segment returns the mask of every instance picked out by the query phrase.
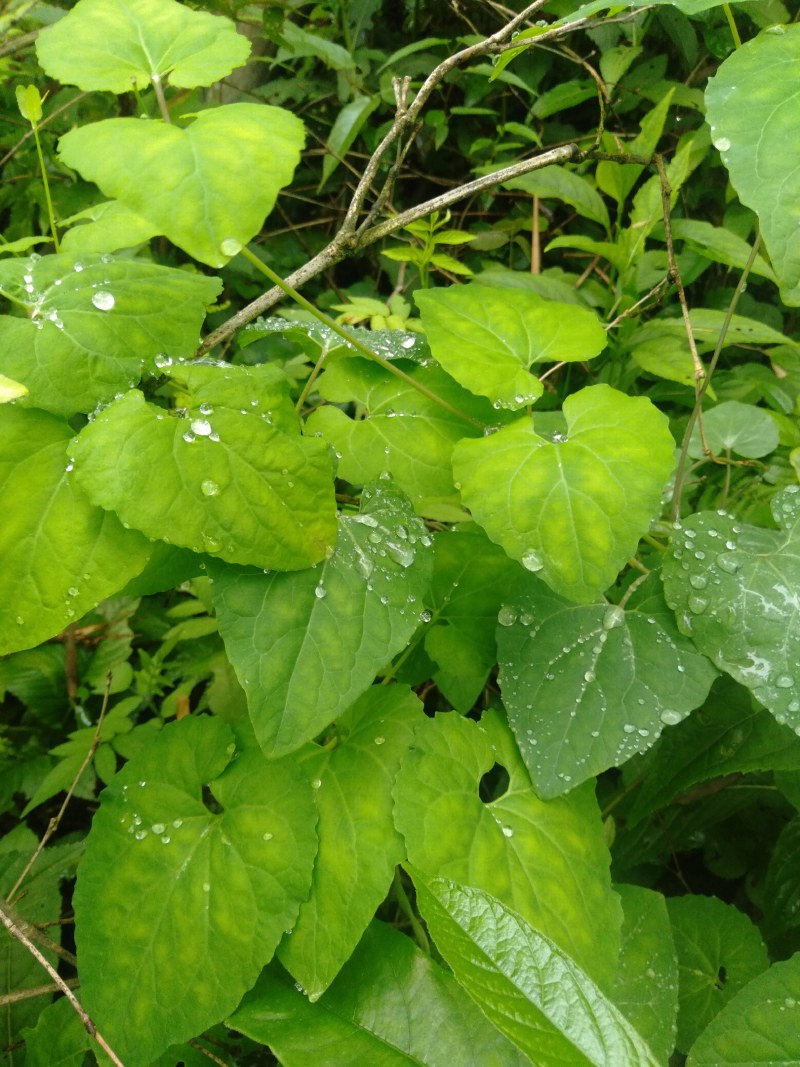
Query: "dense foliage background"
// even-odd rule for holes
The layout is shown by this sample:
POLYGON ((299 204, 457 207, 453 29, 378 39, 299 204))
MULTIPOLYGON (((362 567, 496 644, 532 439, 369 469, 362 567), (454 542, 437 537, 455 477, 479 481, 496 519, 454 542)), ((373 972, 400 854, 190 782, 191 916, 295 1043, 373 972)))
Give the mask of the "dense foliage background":
POLYGON ((7 1067, 95 1063, 256 1065, 709 1065, 800 1062, 800 395, 797 8, 777 0, 627 4, 377 1, 174 3, 170 0, 1 3, 0 223, 0 911, 0 1048, 7 1067))

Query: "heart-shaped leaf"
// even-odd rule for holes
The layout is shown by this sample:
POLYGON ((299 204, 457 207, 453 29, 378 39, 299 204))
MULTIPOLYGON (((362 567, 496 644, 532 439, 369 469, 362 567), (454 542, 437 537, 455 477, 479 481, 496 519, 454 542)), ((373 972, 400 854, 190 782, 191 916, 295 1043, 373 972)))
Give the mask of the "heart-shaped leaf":
POLYGON ((140 391, 129 392, 102 411, 74 440, 75 477, 94 503, 118 514, 122 522, 148 535, 195 551, 216 554, 230 562, 291 569, 305 568, 325 557, 336 537, 335 505, 329 453, 322 441, 304 439, 286 426, 288 398, 270 367, 234 368, 225 366, 185 368, 183 377, 196 382, 179 417, 172 418, 163 408, 146 402, 140 391), (241 409, 241 394, 236 395, 236 383, 242 392, 252 390, 261 406, 241 409))
POLYGON ((518 746, 540 796, 553 797, 652 746, 665 726, 675 725, 703 702, 717 671, 676 628, 674 616, 664 601, 656 574, 634 593, 625 608, 605 603, 577 606, 551 592, 534 578, 501 608, 497 633, 501 690, 518 746))
POLYGON ((610 987, 615 971, 621 910, 608 873, 608 854, 593 788, 574 790, 570 796, 545 802, 535 794, 510 732, 498 715, 484 715, 480 726, 453 713, 420 724, 414 748, 403 761, 395 787, 395 821, 405 839, 409 861, 428 875, 440 874, 490 891, 558 945, 600 984, 610 987), (497 763, 510 777, 507 791, 485 804, 479 794, 480 782, 497 763), (604 932, 602 945, 595 934, 600 927, 604 932))
POLYGON ((774 496, 771 507, 780 530, 753 527, 718 512, 703 512, 690 516, 675 532, 663 573, 666 600, 676 613, 679 627, 719 667, 751 690, 756 698, 775 715, 776 719, 800 732, 800 498, 800 486, 789 486, 774 496))
POLYGON ((114 118, 71 130, 60 140, 60 158, 87 180, 95 182, 107 196, 117 199, 153 224, 174 243, 195 258, 214 267, 221 267, 258 233, 281 188, 291 182, 304 140, 303 124, 288 111, 273 106, 240 103, 201 112, 187 128, 134 118, 114 118))
POLYGON ((533 293, 520 290, 498 290, 485 286, 454 286, 450 288, 418 291, 415 296, 432 353, 439 363, 464 387, 493 401, 496 408, 518 409, 534 402, 542 393, 541 383, 529 373, 529 368, 542 363, 591 359, 605 348, 606 336, 595 314, 587 309, 546 300, 533 293))
MULTIPOLYGON (((703 431, 706 442, 716 456, 730 452, 749 458, 762 458, 778 448, 779 438, 778 424, 765 409, 736 401, 726 401, 708 410, 703 416, 703 431)), ((696 424, 690 443, 689 454, 696 459, 705 455, 699 425, 696 424)))
POLYGON ((4 370, 27 386, 32 404, 58 414, 86 412, 136 384, 144 370, 154 370, 157 357, 171 359, 190 355, 195 350, 208 303, 212 304, 222 286, 219 280, 142 261, 92 254, 81 256, 65 254, 0 262, 0 293, 27 309, 27 318, 0 316, 0 337, 4 370))
POLYGON ((310 740, 348 708, 371 685, 378 671, 404 647, 420 623, 420 610, 429 585, 433 561, 430 536, 404 496, 386 483, 363 491, 361 514, 341 515, 336 550, 319 566, 302 572, 266 574, 214 566, 214 599, 226 650, 247 695, 250 714, 259 743, 269 755, 288 753, 310 740))
POLYGON ((31 647, 52 637, 106 597, 113 595, 144 568, 152 549, 147 540, 135 531, 125 530, 117 518, 92 505, 69 475, 67 450, 73 432, 68 423, 44 412, 7 405, 0 406, 0 509, 4 517, 0 529, 0 653, 31 647))
POLYGON ((82 1000, 103 1033, 129 1067, 144 1067, 173 1042, 189 1038, 231 1012, 272 955, 285 929, 290 928, 306 895, 316 848, 316 816, 310 784, 293 761, 266 762, 259 750, 245 750, 232 762, 235 747, 230 729, 218 719, 190 717, 167 726, 111 780, 93 822, 74 897, 82 1000), (215 813, 203 801, 203 786, 213 794, 215 813))
POLYGON ((662 489, 672 469, 674 444, 665 417, 644 397, 628 397, 603 384, 586 388, 566 398, 563 408, 568 428, 568 439, 552 442, 538 436, 527 418, 477 441, 463 440, 454 449, 453 467, 466 506, 491 538, 528 569, 537 572, 559 594, 579 602, 590 602, 611 584, 659 509, 662 489))
POLYGON ((800 102, 795 93, 786 93, 786 86, 793 82, 800 57, 800 26, 776 25, 743 44, 726 59, 706 88, 706 115, 715 145, 720 153, 741 201, 758 213, 760 231, 781 284, 782 300, 793 306, 800 304, 800 232, 797 226, 796 207, 800 193, 800 157, 794 132, 800 120, 800 102))
POLYGON ((168 78, 173 85, 182 87, 209 86, 246 62, 250 49, 249 40, 236 32, 232 22, 226 18, 189 9, 173 0, 127 0, 123 3, 110 3, 106 0, 79 0, 72 10, 41 33, 37 41, 37 53, 40 64, 51 77, 64 84, 77 86, 85 91, 95 90, 122 93, 147 88, 152 80, 168 78))

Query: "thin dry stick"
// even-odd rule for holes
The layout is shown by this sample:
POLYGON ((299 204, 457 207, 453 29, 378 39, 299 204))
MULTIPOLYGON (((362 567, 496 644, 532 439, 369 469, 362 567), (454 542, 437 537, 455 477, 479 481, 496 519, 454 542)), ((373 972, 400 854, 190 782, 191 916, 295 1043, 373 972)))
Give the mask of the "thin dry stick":
POLYGON ((97 1042, 116 1067, 126 1067, 98 1031, 91 1018, 77 999, 67 983, 51 965, 26 934, 19 923, 0 906, 0 920, 10 934, 25 947, 49 975, 60 991, 64 994, 79 1017, 85 1029, 97 1042))
POLYGON ((56 816, 51 819, 39 844, 8 895, 7 899, 9 903, 13 903, 18 894, 20 888, 43 849, 58 827, 76 787, 99 745, 103 722, 109 699, 111 679, 110 671, 107 676, 103 700, 94 736, 84 759, 68 790, 64 800, 56 816))
MULTIPOLYGON (((43 985, 19 990, 8 994, 0 995, 0 1007, 36 997, 50 994, 61 991, 61 987, 53 983, 43 985)), ((79 979, 69 979, 64 982, 71 989, 76 989, 79 985, 79 979)))

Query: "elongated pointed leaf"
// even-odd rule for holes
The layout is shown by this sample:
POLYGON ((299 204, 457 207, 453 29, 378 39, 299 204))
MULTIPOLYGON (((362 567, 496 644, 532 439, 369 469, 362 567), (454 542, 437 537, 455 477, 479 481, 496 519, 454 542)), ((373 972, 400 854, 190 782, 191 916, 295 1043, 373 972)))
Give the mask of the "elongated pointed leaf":
POLYGON ((248 39, 237 33, 232 22, 225 18, 189 9, 173 0, 127 0, 123 3, 106 0, 80 0, 69 13, 40 35, 37 41, 38 59, 45 71, 63 84, 76 85, 85 91, 100 90, 122 93, 146 88, 152 80, 168 78, 173 85, 184 87, 207 86, 224 77, 246 61, 250 48, 248 39))
POLYGON ((749 982, 715 1018, 692 1045, 686 1067, 739 1067, 742 1063, 752 1067, 793 1067, 800 1059, 800 956, 796 955, 789 960, 778 962, 749 982))
POLYGON ((771 507, 780 530, 753 527, 716 512, 702 512, 689 517, 676 532, 663 571, 666 600, 676 612, 679 627, 714 663, 752 691, 755 697, 773 713, 778 721, 800 731, 800 600, 797 591, 800 586, 800 486, 789 486, 774 496, 771 507))
POLYGON ((658 1062, 641 1037, 584 972, 555 943, 530 926, 521 916, 485 891, 458 884, 443 877, 427 879, 419 873, 414 873, 419 905, 437 945, 463 987, 499 1030, 507 1036, 540 1067, 623 1064, 627 1067, 657 1067, 658 1062))
POLYGON ((141 392, 131 391, 102 411, 74 441, 75 478, 93 501, 149 536, 234 562, 289 569, 305 568, 325 556, 337 535, 329 453, 324 444, 286 431, 280 412, 287 402, 285 394, 269 375, 219 367, 214 385, 191 392, 183 417, 172 417, 162 408, 146 402, 141 392), (258 390, 262 409, 241 409, 241 401, 232 396, 226 374, 238 380, 240 388, 258 390))
POLYGON ((315 796, 319 812, 319 845, 309 899, 301 905, 297 922, 280 947, 278 956, 312 1001, 323 994, 352 953, 391 884, 395 866, 405 858, 403 842, 393 823, 392 787, 398 768, 412 742, 414 725, 423 712, 417 697, 404 686, 371 687, 337 723, 340 742, 332 751, 321 751, 302 765, 317 787, 315 796))
POLYGON ((658 510, 662 490, 672 468, 674 443, 665 418, 646 398, 626 396, 603 384, 584 389, 566 399, 563 408, 569 439, 551 443, 536 434, 530 420, 522 420, 482 440, 459 442, 454 451, 454 472, 465 504, 490 537, 531 571, 535 571, 561 596, 583 603, 596 599, 612 582, 658 510))
POLYGON ((113 118, 72 130, 61 139, 59 149, 62 160, 85 178, 96 183, 107 196, 117 199, 156 226, 179 247, 202 262, 220 268, 258 233, 266 215, 272 210, 278 193, 292 178, 304 140, 303 124, 288 111, 267 105, 233 104, 201 112, 188 128, 131 118, 113 118))
POLYGON ((28 387, 31 404, 59 414, 86 413, 136 384, 144 371, 154 369, 156 357, 172 359, 190 355, 195 349, 207 305, 213 302, 221 287, 219 280, 136 260, 115 260, 110 255, 61 255, 0 262, 0 292, 26 307, 29 318, 0 316, 0 344, 3 350, 2 368, 28 387))
POLYGON ((799 155, 793 131, 800 120, 800 102, 795 94, 786 91, 800 60, 800 26, 774 26, 736 49, 720 67, 708 84, 705 95, 708 121, 714 143, 720 153, 741 201, 757 213, 762 237, 781 285, 781 295, 784 302, 794 306, 800 304, 800 234, 796 222, 796 203, 800 194, 799 155), (764 71, 770 71, 770 77, 765 80, 764 71))
POLYGON ((540 796, 552 797, 652 746, 665 726, 674 726, 703 702, 716 675, 714 667, 676 627, 674 616, 664 601, 658 577, 654 575, 633 594, 625 609, 605 603, 577 606, 551 592, 534 578, 501 608, 497 633, 501 691, 520 750, 540 796))
POLYGON ((145 567, 151 548, 146 539, 134 531, 125 530, 117 518, 92 505, 68 473, 68 447, 73 432, 66 422, 41 411, 2 405, 0 409, 0 507, 4 518, 0 526, 0 650, 3 654, 39 644, 53 636, 107 596, 114 594, 145 567))
POLYGON ((267 763, 257 750, 244 751, 231 763, 235 748, 229 728, 219 720, 188 718, 168 726, 119 772, 105 791, 89 837, 74 898, 82 1000, 103 1034, 129 1067, 145 1067, 169 1045, 197 1034, 230 1013, 270 958, 285 929, 290 927, 306 894, 316 847, 316 816, 309 782, 290 761, 267 763), (202 791, 206 784, 221 810, 214 814, 203 802, 202 791))
POLYGON ((756 927, 742 912, 714 897, 685 896, 667 899, 667 906, 672 926, 679 967, 679 1006, 677 1048, 685 1052, 714 1017, 740 989, 768 967, 767 954, 756 927))
POLYGON ((528 369, 541 363, 592 359, 606 346, 605 333, 595 315, 589 310, 545 300, 532 293, 519 290, 498 291, 483 285, 417 291, 415 296, 433 355, 450 374, 464 387, 493 401, 496 408, 518 409, 534 402, 542 394, 542 386, 528 369))
POLYGON ((465 1067, 527 1067, 527 1060, 475 1008, 450 974, 418 949, 411 940, 377 920, 371 924, 351 960, 319 1004, 312 1004, 277 967, 266 970, 228 1023, 276 1051, 285 1067, 306 1067, 312 1058, 315 1067, 465 1067))
POLYGON ((336 551, 319 567, 292 574, 267 574, 213 567, 214 597, 221 632, 231 662, 247 695, 250 714, 259 743, 270 754, 288 753, 310 740, 348 708, 372 684, 376 674, 402 649, 418 626, 432 567, 431 539, 403 495, 389 485, 364 490, 361 514, 341 516, 336 551))
POLYGON ((615 974, 621 911, 618 899, 611 889, 608 867, 609 859, 593 791, 588 788, 551 802, 541 801, 534 792, 507 727, 495 716, 485 716, 479 726, 454 714, 439 717, 418 727, 415 748, 403 762, 395 788, 395 820, 404 837, 410 862, 430 876, 437 874, 487 890, 558 944, 598 982, 608 988, 615 974), (486 804, 479 798, 479 781, 496 763, 505 768, 510 780, 507 792, 486 804), (605 932, 601 943, 596 938, 598 927, 605 932))

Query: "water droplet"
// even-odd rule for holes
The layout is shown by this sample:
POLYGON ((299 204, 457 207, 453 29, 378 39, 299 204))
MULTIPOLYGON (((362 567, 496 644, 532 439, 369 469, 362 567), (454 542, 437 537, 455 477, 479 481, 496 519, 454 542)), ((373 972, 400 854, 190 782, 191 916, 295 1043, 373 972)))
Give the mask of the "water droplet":
POLYGON ((708 602, 705 598, 695 595, 693 595, 688 598, 687 604, 691 612, 695 614, 702 614, 708 606, 708 602))
POLYGON ((231 236, 222 240, 220 244, 220 250, 223 256, 232 257, 238 254, 242 248, 241 242, 231 236))
POLYGON ((148 835, 147 831, 142 829, 135 832, 134 836, 137 841, 141 841, 145 839, 148 835))
POLYGON ((586 671, 584 674, 584 679, 587 683, 591 683, 595 681, 595 676, 594 672, 590 671, 586 671))
POLYGON ((204 479, 201 484, 201 492, 207 497, 211 497, 217 495, 219 492, 219 485, 214 481, 210 479, 204 479))
POLYGON ((268 841, 272 840, 274 835, 270 832, 265 832, 262 836, 263 841, 268 841))
POLYGON ((788 675, 779 675, 775 680, 775 686, 782 689, 786 689, 791 688, 794 684, 794 678, 788 675))
POLYGON ((210 892, 210 887, 211 889, 210 883, 206 882, 204 882, 202 886, 203 891, 206 893, 210 892))
POLYGON ((76 272, 82 272, 84 268, 82 262, 76 261, 73 266, 73 270, 76 272))
POLYGON ((167 844, 169 844, 171 840, 170 836, 165 834, 160 837, 161 842, 166 845, 167 844))
POLYGON ((108 311, 112 309, 115 305, 115 297, 109 292, 105 290, 97 290, 91 297, 92 304, 99 310, 108 311))
POLYGON ((154 358, 154 366, 159 369, 164 369, 172 365, 172 359, 164 353, 158 353, 154 358))
POLYGON ((311 787, 316 790, 321 788, 322 782, 320 778, 316 778, 311 781, 311 787))
POLYGON ((157 835, 163 834, 166 828, 164 824, 160 823, 152 824, 152 832, 157 835))
POLYGON ((327 596, 327 591, 324 586, 320 583, 315 587, 314 594, 317 599, 323 599, 327 596))
POLYGON ((625 618, 625 613, 624 609, 617 605, 613 605, 606 610, 602 623, 604 630, 610 630, 618 627, 624 624, 625 618))
POLYGON ((623 725, 623 730, 626 734, 630 734, 635 732, 636 728, 633 724, 627 723, 623 725))
POLYGON ((386 546, 387 554, 396 562, 405 568, 408 568, 414 562, 415 554, 413 547, 406 545, 400 545, 394 542, 387 541, 386 546))
POLYGON ((502 827, 502 832, 505 837, 509 838, 513 837, 514 833, 514 829, 508 826, 502 827))
POLYGON ((198 436, 209 436, 212 432, 212 427, 208 420, 203 418, 201 419, 193 419, 190 424, 193 433, 198 436))
POLYGON ((431 612, 427 610, 420 611, 419 620, 421 623, 426 624, 430 622, 432 618, 431 612))
POLYGON ((212 405, 207 402, 203 402, 199 407, 199 411, 202 415, 207 416, 213 414, 214 410, 212 405))
POLYGON ((193 443, 196 439, 195 434, 190 431, 187 431, 182 434, 182 438, 184 442, 189 443, 193 443))
POLYGON ((521 563, 528 571, 535 572, 539 571, 543 568, 544 564, 539 554, 534 549, 529 549, 521 556, 521 563))
POLYGON ((173 820, 172 824, 173 828, 178 829, 183 825, 183 820, 179 818, 174 820, 173 820))
POLYGON ((508 627, 513 625, 517 620, 517 612, 511 607, 507 605, 503 605, 499 610, 498 615, 498 622, 500 625, 508 627))
POLYGON ((218 553, 221 549, 221 543, 216 539, 208 535, 204 535, 203 540, 203 549, 207 552, 213 554, 218 553))
POLYGON ((716 148, 721 152, 725 152, 729 151, 731 147, 731 141, 727 138, 723 137, 718 139, 714 143, 716 148))
POLYGON ((414 337, 407 337, 401 342, 401 346, 405 349, 410 349, 414 347, 415 341, 414 337))
POLYGON ((707 578, 702 575, 690 575, 689 582, 692 587, 696 589, 704 589, 707 585, 707 578))
POLYGON ((374 743, 379 746, 384 744, 386 739, 382 736, 376 736, 374 739, 374 743))
POLYGON ((716 558, 716 563, 718 567, 727 573, 732 574, 736 574, 740 568, 740 564, 734 555, 730 553, 721 553, 716 558))

